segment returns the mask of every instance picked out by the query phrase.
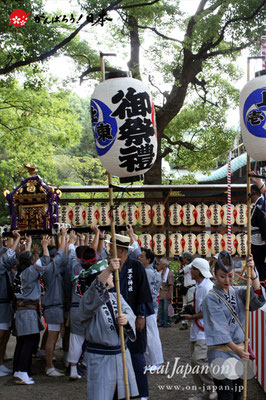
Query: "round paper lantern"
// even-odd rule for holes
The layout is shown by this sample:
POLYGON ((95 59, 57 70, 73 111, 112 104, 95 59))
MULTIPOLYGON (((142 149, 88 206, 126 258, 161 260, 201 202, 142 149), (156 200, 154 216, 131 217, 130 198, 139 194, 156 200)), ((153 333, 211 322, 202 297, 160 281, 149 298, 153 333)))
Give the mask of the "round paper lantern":
POLYGON ((99 84, 94 91, 91 97, 91 118, 97 154, 106 170, 113 175, 120 177, 120 182, 125 182, 139 179, 141 175, 148 171, 153 165, 155 161, 157 153, 157 138, 154 106, 150 96, 149 89, 141 81, 128 77, 120 77, 118 78, 108 79, 99 84))
POLYGON ((99 207, 98 206, 99 218, 99 225, 101 225, 105 226, 110 224, 111 219, 110 212, 110 206, 106 203, 101 203, 99 207))
POLYGON ((125 214, 124 207, 121 205, 117 206, 115 206, 114 211, 114 220, 116 225, 120 226, 124 224, 125 214))
POLYGON ((89 226, 92 225, 97 225, 98 220, 99 216, 99 212, 97 207, 92 202, 85 207, 86 216, 85 219, 85 225, 89 226))
POLYGON ((191 233, 186 233, 183 238, 185 242, 184 249, 185 252, 189 252, 193 254, 196 254, 196 235, 191 233))
POLYGON ((211 245, 210 236, 206 233, 201 233, 197 235, 196 246, 198 254, 206 256, 209 253, 211 245))
POLYGON ((198 225, 205 226, 208 224, 209 220, 208 214, 209 216, 208 209, 209 209, 207 205, 202 203, 203 204, 199 204, 195 207, 196 213, 196 221, 198 225))
POLYGON ((210 217, 210 221, 211 225, 220 225, 222 222, 221 209, 221 205, 217 204, 213 204, 209 206, 210 217))
POLYGON ((153 250, 156 256, 157 255, 164 255, 166 252, 166 237, 165 235, 161 233, 156 233, 158 234, 153 235, 153 250))
POLYGON ((183 248, 182 244, 184 244, 183 238, 181 234, 179 233, 174 233, 169 236, 169 241, 170 253, 173 255, 181 255, 183 252, 183 248))
MULTIPOLYGON (((234 255, 236 252, 235 239, 235 235, 233 234, 231 234, 231 255, 234 255)), ((223 236, 224 246, 224 251, 225 249, 228 253, 228 234, 224 234, 223 236)))
POLYGON ((182 207, 183 211, 183 224, 186 226, 190 226, 195 224, 195 220, 196 214, 195 206, 192 204, 186 204, 182 207))
POLYGON ((128 203, 125 207, 125 221, 126 225, 130 225, 134 226, 137 224, 138 216, 138 210, 136 205, 132 203, 128 203))
POLYGON ((138 222, 143 226, 149 225, 151 222, 151 207, 149 204, 145 203, 141 203, 141 204, 138 208, 138 222))
POLYGON ((154 204, 152 207, 152 212, 153 224, 158 226, 163 225, 164 225, 165 221, 166 214, 165 211, 165 206, 161 203, 157 203, 159 204, 154 204))
POLYGON ((210 235, 211 245, 211 254, 214 255, 221 252, 223 249, 222 242, 223 238, 222 235, 217 232, 210 235))
POLYGON ((235 238, 236 243, 234 244, 237 244, 237 253, 241 256, 246 256, 247 254, 248 245, 247 240, 247 234, 246 234, 242 232, 242 233, 237 234, 235 238))
POLYGON ((59 222, 62 223, 71 225, 73 216, 73 211, 71 206, 67 205, 62 205, 61 208, 61 217, 59 218, 59 222))
POLYGON ((236 214, 235 217, 237 225, 243 226, 247 225, 248 218, 247 217, 247 204, 238 204, 235 206, 235 210, 236 214))
POLYGON ((72 225, 75 227, 79 227, 84 225, 86 217, 86 212, 84 207, 80 204, 75 204, 72 209, 73 210, 72 225))
POLYGON ((262 161, 266 160, 266 70, 255 73, 256 77, 246 83, 240 94, 240 121, 243 140, 247 152, 255 161, 262 161))
MULTIPOLYGON (((221 211, 222 222, 224 225, 228 225, 227 217, 228 213, 227 214, 228 209, 227 208, 227 204, 226 204, 222 206, 221 211)), ((234 205, 232 203, 231 205, 231 225, 233 225, 235 221, 234 205)))
POLYGON ((149 234, 141 234, 138 238, 138 242, 140 246, 141 247, 147 249, 151 249, 152 251, 152 236, 149 234))
POLYGON ((181 225, 184 213, 181 205, 177 203, 174 203, 169 206, 169 220, 171 225, 181 225))

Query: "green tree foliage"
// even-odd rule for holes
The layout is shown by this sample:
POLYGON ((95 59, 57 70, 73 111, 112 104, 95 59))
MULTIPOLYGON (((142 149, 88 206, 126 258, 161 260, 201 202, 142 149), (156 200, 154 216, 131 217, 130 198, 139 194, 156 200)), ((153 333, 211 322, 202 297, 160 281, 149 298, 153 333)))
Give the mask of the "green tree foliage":
MULTIPOLYGON (((228 149, 235 133, 225 127, 226 113, 237 104, 237 93, 233 88, 233 78, 230 82, 228 76, 238 79, 238 75, 232 66, 236 56, 242 49, 251 48, 255 54, 259 45, 259 39, 264 32, 265 8, 266 0, 195 0, 197 7, 193 16, 181 12, 179 0, 152 0, 148 1, 134 0, 99 1, 93 0, 79 0, 82 10, 96 14, 104 7, 108 13, 115 10, 120 22, 114 19, 112 23, 106 24, 107 34, 98 37, 102 44, 106 41, 109 50, 119 51, 123 45, 130 46, 128 65, 134 77, 149 81, 155 97, 159 151, 157 161, 151 171, 145 175, 146 183, 161 183, 162 176, 161 159, 167 156, 173 166, 185 166, 193 170, 198 166, 204 170, 214 165, 211 160, 228 149), (145 64, 140 63, 145 58, 145 64)), ((0 61, 0 74, 7 79, 17 71, 25 71, 25 66, 34 70, 36 63, 40 69, 45 68, 45 63, 39 64, 50 57, 63 54, 73 58, 77 66, 77 73, 82 79, 99 77, 99 62, 98 51, 92 50, 90 41, 81 41, 78 34, 84 27, 88 27, 87 21, 76 27, 65 24, 59 26, 38 24, 32 18, 20 29, 9 25, 2 19, 0 23, 2 34, 0 61)), ((43 13, 41 0, 21 0, 21 8, 33 15, 43 13)), ((9 16, 11 11, 17 7, 17 1, 0 2, 1 15, 9 16)), ((40 87, 45 83, 33 74, 29 82, 40 87)), ((78 146, 73 148, 76 157, 80 157, 78 146)), ((107 69, 111 69, 111 58, 107 69)))

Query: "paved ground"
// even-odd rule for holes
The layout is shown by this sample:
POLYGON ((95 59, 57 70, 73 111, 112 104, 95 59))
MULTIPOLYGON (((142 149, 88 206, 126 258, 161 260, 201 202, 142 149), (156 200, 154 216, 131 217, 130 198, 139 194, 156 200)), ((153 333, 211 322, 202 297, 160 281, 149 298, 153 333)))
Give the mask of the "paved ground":
MULTIPOLYGON (((174 363, 176 358, 181 357, 178 361, 179 366, 183 365, 185 369, 186 364, 190 362, 190 347, 188 331, 180 331, 178 325, 174 325, 170 328, 160 328, 160 332, 163 348, 165 363, 168 369, 165 374, 157 374, 149 375, 150 400, 186 400, 194 392, 190 389, 193 385, 192 377, 190 374, 185 378, 180 374, 175 374, 171 377, 174 363)), ((67 376, 60 378, 50 378, 45 375, 45 370, 44 361, 37 359, 33 359, 33 374, 36 384, 28 386, 15 385, 13 376, 0 377, 0 400, 86 400, 86 382, 84 378, 80 381, 76 382, 70 382, 67 376)), ((248 400, 262 400, 266 399, 266 395, 255 379, 248 381, 248 400)), ((57 348, 56 353, 57 360, 55 364, 57 368, 63 368, 62 358, 63 354, 61 349, 57 348)), ((8 356, 12 356, 15 341, 13 337, 8 344, 8 356)), ((10 359, 7 363, 8 368, 12 366, 12 362, 10 359)))

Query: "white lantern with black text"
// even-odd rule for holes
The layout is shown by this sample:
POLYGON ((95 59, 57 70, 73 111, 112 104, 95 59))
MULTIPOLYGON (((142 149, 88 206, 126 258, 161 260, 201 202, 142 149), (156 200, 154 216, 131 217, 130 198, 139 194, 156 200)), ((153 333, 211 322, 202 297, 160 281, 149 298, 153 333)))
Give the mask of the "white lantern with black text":
POLYGON ((153 236, 153 250, 156 256, 157 255, 164 255, 166 252, 166 236, 162 233, 158 233, 154 235, 153 236))
POLYGON ((138 238, 138 242, 140 246, 141 247, 147 249, 151 249, 152 251, 152 236, 149 234, 148 234, 144 233, 146 234, 141 234, 138 238))
POLYGON ((148 88, 139 80, 128 77, 119 77, 106 80, 100 83, 95 89, 91 97, 91 118, 97 154, 103 165, 110 174, 120 177, 121 182, 137 180, 152 167, 155 161, 157 153, 157 138, 154 106, 148 88))
POLYGON ((99 216, 99 212, 97 207, 92 202, 85 207, 86 216, 85 221, 85 225, 89 226, 92 225, 97 225, 98 220, 99 216))
POLYGON ((152 216, 153 224, 158 226, 163 225, 164 225, 166 216, 164 204, 160 203, 159 203, 152 205, 152 216))
POLYGON ((243 140, 247 153, 256 161, 266 161, 266 70, 263 70, 256 73, 255 78, 247 82, 240 94, 240 121, 243 140))
POLYGON ((79 227, 84 225, 85 224, 86 214, 85 207, 80 204, 75 204, 72 209, 73 210, 72 225, 75 227, 79 227))
POLYGON ((169 238, 169 243, 170 253, 173 255, 181 255, 183 252, 183 247, 182 245, 184 241, 182 235, 179 233, 172 233, 169 238))
POLYGON ((126 225, 131 225, 135 226, 137 224, 138 216, 139 216, 137 207, 136 205, 132 203, 128 203, 125 207, 125 221, 126 225))
POLYGON ((181 205, 177 203, 174 203, 169 206, 169 221, 171 225, 181 225, 184 213, 181 205))
POLYGON ((110 224, 111 218, 110 210, 110 206, 106 203, 101 203, 99 207, 98 206, 99 218, 99 225, 105 226, 110 224))
POLYGON ((149 204, 145 203, 141 203, 139 207, 138 208, 138 222, 143 226, 149 225, 151 222, 151 207, 149 204))

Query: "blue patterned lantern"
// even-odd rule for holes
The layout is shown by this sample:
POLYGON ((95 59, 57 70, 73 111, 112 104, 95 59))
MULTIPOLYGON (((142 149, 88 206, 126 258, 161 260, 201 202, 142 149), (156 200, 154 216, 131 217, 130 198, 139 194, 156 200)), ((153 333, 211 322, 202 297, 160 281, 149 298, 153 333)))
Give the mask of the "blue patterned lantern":
POLYGON ((242 90, 240 96, 240 121, 243 140, 247 152, 255 161, 262 161, 266 160, 266 69, 255 73, 255 78, 247 82, 247 83, 242 90))
POLYGON ((149 90, 141 81, 128 77, 119 77, 105 80, 97 86, 92 95, 91 100, 91 118, 97 153, 103 165, 110 174, 120 177, 120 182, 136 181, 153 166, 157 153, 157 139, 154 106, 150 96, 149 90))

